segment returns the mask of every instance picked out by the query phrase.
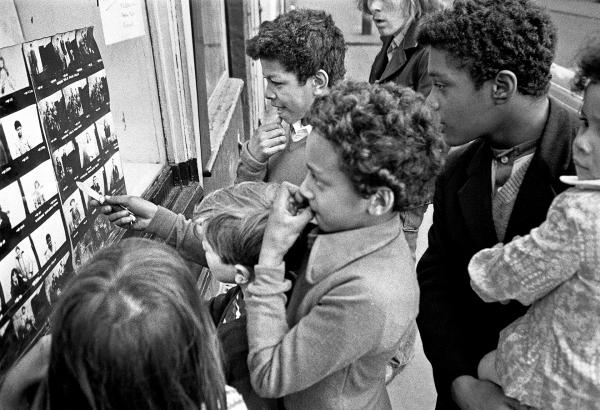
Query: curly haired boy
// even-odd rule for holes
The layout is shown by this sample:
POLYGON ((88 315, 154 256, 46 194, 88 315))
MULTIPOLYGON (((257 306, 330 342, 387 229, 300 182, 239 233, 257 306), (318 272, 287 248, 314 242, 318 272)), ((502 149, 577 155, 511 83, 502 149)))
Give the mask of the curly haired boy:
POLYGON ((266 81, 265 96, 271 103, 274 114, 264 118, 261 124, 247 142, 243 145, 237 170, 236 182, 247 181, 288 182, 299 184, 305 176, 305 153, 306 137, 310 132, 310 127, 306 123, 305 118, 315 97, 327 91, 329 87, 343 78, 345 73, 344 60, 346 47, 341 30, 335 24, 331 16, 322 11, 305 9, 299 9, 282 14, 272 21, 262 23, 256 36, 248 40, 246 46, 246 54, 254 60, 260 60, 264 77, 266 81))
POLYGON ((391 409, 385 385, 385 365, 399 351, 406 360, 411 358, 416 328, 415 323, 419 295, 412 257, 401 228, 399 210, 421 200, 426 187, 442 167, 444 148, 436 118, 421 95, 393 84, 377 85, 348 82, 334 86, 329 94, 317 97, 307 120, 314 127, 307 141, 307 175, 300 187, 284 183, 279 191, 268 219, 254 280, 246 289, 249 352, 248 361, 252 383, 258 394, 267 397, 284 397, 285 409, 391 409), (285 268, 284 257, 313 216, 319 229, 308 236, 315 240, 307 249, 287 307, 284 293, 290 286, 284 278, 285 268))
POLYGON ((505 396, 500 388, 491 382, 477 379, 477 365, 480 359, 497 345, 499 331, 525 312, 525 307, 514 302, 505 305, 481 301, 470 287, 467 264, 477 251, 526 233, 543 221, 554 197, 566 188, 559 180, 560 175, 573 172, 570 144, 576 133, 577 120, 555 100, 549 97, 550 68, 555 52, 556 30, 547 14, 530 0, 457 0, 450 9, 431 15, 422 25, 417 41, 430 47, 429 72, 434 85, 429 100, 440 114, 445 141, 452 146, 468 144, 452 153, 436 183, 433 223, 429 233, 429 246, 417 267, 421 296, 418 323, 426 354, 432 364, 440 409, 465 408, 497 409, 516 404, 505 396))

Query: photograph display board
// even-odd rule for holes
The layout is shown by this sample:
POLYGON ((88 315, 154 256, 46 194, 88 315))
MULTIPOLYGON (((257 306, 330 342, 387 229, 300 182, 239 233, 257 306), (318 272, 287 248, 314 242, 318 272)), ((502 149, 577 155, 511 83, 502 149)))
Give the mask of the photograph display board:
POLYGON ((125 194, 125 188, 117 138, 111 112, 106 72, 93 35, 93 28, 88 27, 6 48, 0 50, 0 374, 4 372, 16 359, 45 330, 51 308, 74 273, 95 251, 108 243, 115 232, 105 216, 89 204, 89 199, 76 187, 76 182, 81 182, 103 195, 125 194))

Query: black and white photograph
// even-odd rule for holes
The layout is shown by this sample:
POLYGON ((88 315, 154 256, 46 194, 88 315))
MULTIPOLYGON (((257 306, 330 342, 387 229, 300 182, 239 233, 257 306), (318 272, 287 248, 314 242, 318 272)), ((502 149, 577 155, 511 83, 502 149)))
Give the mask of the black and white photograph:
MULTIPOLYGON (((100 167, 97 171, 92 174, 87 180, 83 181, 84 185, 88 186, 92 190, 103 196, 106 192, 104 180, 104 168, 100 167)), ((86 206, 89 210, 88 205, 89 197, 84 193, 83 194, 86 206)))
POLYGON ((22 270, 27 268, 23 264, 16 260, 15 250, 5 256, 0 262, 0 287, 2 291, 2 297, 6 304, 10 306, 19 300, 29 287, 30 280, 27 276, 29 272, 22 270))
POLYGON ((10 153, 3 130, 0 130, 0 169, 9 164, 12 159, 10 155, 10 153))
POLYGON ((67 116, 71 128, 74 128, 76 123, 78 123, 84 114, 84 108, 86 108, 88 97, 87 83, 85 79, 82 79, 71 84, 63 88, 62 92, 64 97, 67 116))
POLYGON ((0 97, 6 96, 29 86, 29 81, 23 57, 22 48, 19 44, 14 46, 0 49, 0 97))
POLYGON ((30 105, 20 110, 5 116, 0 119, 0 134, 4 134, 12 159, 16 159, 26 154, 31 150, 43 143, 43 138, 37 111, 35 105, 30 105))
POLYGON ((18 182, 14 180, 14 182, 1 189, 0 190, 0 242, 8 239, 11 235, 12 229, 19 225, 26 218, 25 208, 23 202, 23 195, 21 192, 18 182))
POLYGON ((113 146, 117 144, 117 137, 113 123, 112 113, 109 112, 103 116, 95 122, 96 127, 96 131, 99 141, 100 145, 100 149, 104 151, 108 149, 108 145, 113 145, 113 146))
POLYGON ((79 153, 80 165, 83 171, 89 166, 94 159, 98 157, 99 153, 98 145, 96 141, 94 129, 94 124, 84 130, 76 137, 76 142, 78 147, 79 153))
POLYGON ((71 253, 66 253, 46 277, 44 280, 43 291, 49 304, 53 305, 61 294, 72 272, 69 259, 71 253))
POLYGON ((35 295, 32 295, 28 300, 19 307, 13 317, 13 325, 18 339, 23 340, 29 339, 31 337, 38 331, 38 324, 35 317, 32 305, 32 301, 35 295))
POLYGON ((15 246, 9 253, 7 257, 12 260, 13 267, 17 269, 22 278, 29 282, 36 274, 39 270, 39 266, 35 257, 32 245, 29 237, 26 237, 15 246))
POLYGON ((65 99, 62 92, 59 90, 38 102, 38 108, 47 137, 50 142, 64 134, 70 127, 67 117, 65 103, 65 99))
POLYGON ((70 235, 73 236, 75 231, 86 217, 84 206, 81 199, 81 195, 79 190, 75 190, 70 196, 65 199, 63 206, 63 213, 64 213, 68 229, 70 235))
POLYGON ((100 57, 98 49, 93 33, 93 27, 86 27, 75 31, 75 37, 76 43, 82 60, 85 64, 96 61, 100 57))
POLYGON ((67 63, 67 68, 70 69, 74 68, 78 66, 80 61, 79 51, 75 39, 75 31, 68 31, 70 32, 63 33, 60 40, 61 44, 61 47, 64 51, 66 57, 67 63))
POLYGON ((32 76, 36 76, 40 74, 44 69, 41 59, 39 47, 44 44, 49 43, 49 39, 41 41, 35 41, 23 44, 23 48, 26 58, 27 65, 32 76))
POLYGON ((65 178, 73 178, 74 175, 78 175, 81 167, 78 151, 73 141, 69 141, 56 149, 52 154, 55 171, 60 183, 65 178))
POLYGON ((105 106, 109 103, 109 95, 106 74, 105 70, 101 70, 96 73, 88 77, 88 81, 90 104, 92 111, 97 110, 105 106))
POLYGON ((39 258, 40 264, 43 268, 51 258, 63 245, 66 241, 65 230, 63 220, 60 211, 58 210, 44 222, 30 235, 39 258))
POLYGON ((31 213, 38 209, 46 202, 58 194, 58 190, 56 178, 51 160, 48 160, 43 163, 32 170, 21 178, 21 183, 29 212, 31 213))
POLYGON ((104 167, 107 184, 107 193, 114 194, 119 187, 120 187, 124 177, 120 158, 120 154, 117 152, 105 163, 104 167))
POLYGON ((34 84, 44 83, 57 75, 62 71, 64 66, 60 51, 59 41, 52 39, 59 37, 57 36, 43 38, 29 43, 24 44, 25 53, 27 57, 26 59, 30 72, 34 79, 34 84))

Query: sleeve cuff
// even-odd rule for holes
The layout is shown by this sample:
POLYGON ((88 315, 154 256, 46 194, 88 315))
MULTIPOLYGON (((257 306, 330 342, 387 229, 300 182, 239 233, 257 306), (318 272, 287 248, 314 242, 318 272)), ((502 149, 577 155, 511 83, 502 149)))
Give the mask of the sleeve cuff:
POLYGON ((268 161, 262 162, 258 161, 250 152, 248 148, 248 140, 242 145, 242 150, 240 154, 240 159, 250 170, 255 171, 259 171, 263 169, 267 166, 268 161))
POLYGON ((282 294, 291 289, 291 282, 284 278, 285 264, 281 263, 278 267, 269 267, 261 265, 255 265, 255 279, 248 285, 247 292, 253 295, 262 296, 266 296, 282 294))
POLYGON ((150 222, 147 228, 146 227, 146 232, 154 234, 158 237, 166 240, 167 239, 176 223, 177 218, 177 214, 159 205, 156 213, 150 222))

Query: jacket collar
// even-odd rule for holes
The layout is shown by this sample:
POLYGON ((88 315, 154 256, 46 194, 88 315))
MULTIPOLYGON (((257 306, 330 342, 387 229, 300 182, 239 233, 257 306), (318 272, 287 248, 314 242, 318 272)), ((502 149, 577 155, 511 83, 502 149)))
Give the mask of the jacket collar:
MULTIPOLYGON (((396 48, 392 54, 392 56, 380 78, 379 81, 382 82, 402 68, 408 60, 407 54, 407 50, 417 47, 417 37, 418 21, 414 20, 407 30, 399 47, 396 48)), ((387 54, 387 49, 385 51, 387 54)))
POLYGON ((363 228, 340 232, 318 235, 312 248, 309 258, 306 271, 306 279, 311 284, 317 283, 332 273, 341 269, 352 262, 385 246, 397 238, 402 233, 399 215, 390 220, 380 224, 363 228))
MULTIPOLYGON (((546 214, 539 210, 548 208, 554 196, 567 187, 558 181, 558 177, 572 168, 571 153, 571 145, 576 125, 567 112, 556 100, 549 98, 549 112, 547 121, 528 169, 520 188, 508 224, 505 237, 508 242, 514 235, 525 233, 542 222, 546 214)), ((459 202, 464 219, 472 238, 481 246, 491 246, 497 242, 491 208, 491 149, 487 141, 480 140, 474 148, 475 152, 467 168, 467 179, 458 192, 459 202)))

